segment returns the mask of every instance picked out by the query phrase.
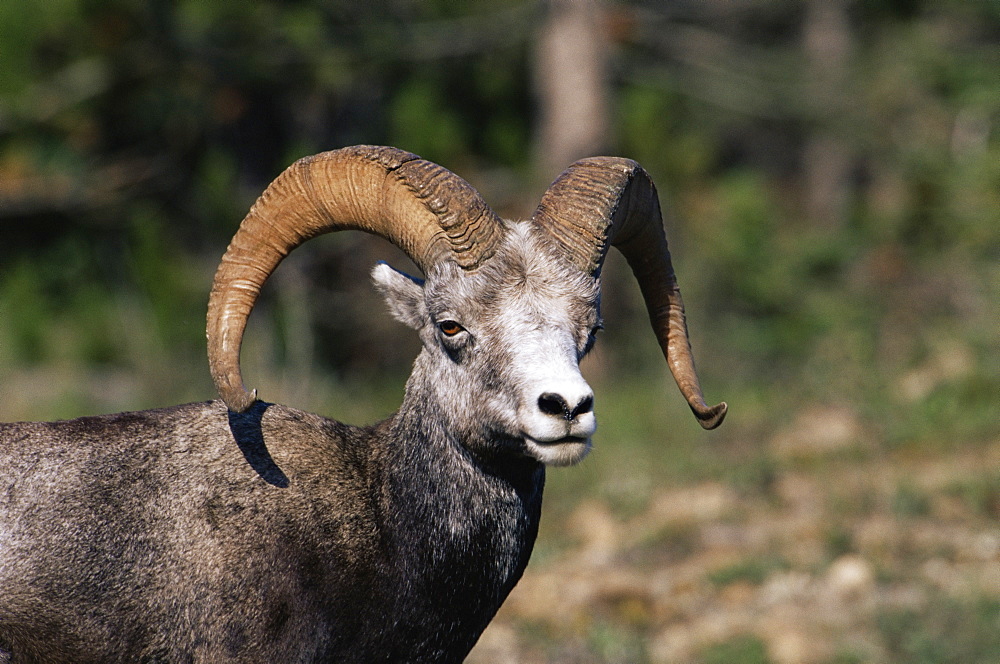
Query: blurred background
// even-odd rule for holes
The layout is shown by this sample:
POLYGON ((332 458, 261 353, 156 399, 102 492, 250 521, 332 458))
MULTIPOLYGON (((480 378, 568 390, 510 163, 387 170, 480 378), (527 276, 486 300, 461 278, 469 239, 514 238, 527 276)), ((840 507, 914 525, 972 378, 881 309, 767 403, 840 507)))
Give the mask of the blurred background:
MULTIPOLYGON (((21 0, 0 5, 0 420, 60 418, 214 398, 204 356, 204 309, 215 265, 251 202, 284 167, 301 156, 356 143, 391 144, 417 153, 462 175, 505 217, 528 217, 546 185, 575 158, 601 153, 634 157, 658 185, 708 401, 728 400, 731 414, 720 430, 705 433, 688 413, 656 348, 636 286, 616 254, 604 272, 605 333, 583 367, 597 394, 598 429, 593 453, 578 467, 550 471, 541 534, 528 572, 470 657, 470 662, 695 662, 714 663, 995 662, 1000 660, 1000 4, 993 0, 389 1, 21 0)), ((266 398, 358 423, 374 422, 395 410, 418 345, 413 333, 390 320, 367 275, 379 258, 406 269, 404 256, 381 240, 345 232, 297 249, 270 281, 251 321, 243 355, 246 380, 266 398)))

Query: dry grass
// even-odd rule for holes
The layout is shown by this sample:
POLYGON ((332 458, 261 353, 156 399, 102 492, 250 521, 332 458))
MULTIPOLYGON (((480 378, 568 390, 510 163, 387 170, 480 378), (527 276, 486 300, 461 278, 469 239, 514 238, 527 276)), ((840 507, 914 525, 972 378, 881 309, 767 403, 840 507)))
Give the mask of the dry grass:
MULTIPOLYGON (((714 479, 676 480, 654 484, 639 505, 621 507, 607 490, 567 496, 559 485, 578 468, 549 473, 553 485, 537 553, 525 576, 469 658, 471 664, 590 662, 836 664, 854 662, 1000 662, 1000 440, 956 446, 945 453, 930 448, 888 450, 865 439, 861 422, 847 410, 804 410, 790 429, 758 443, 756 461, 726 442, 713 451, 738 466, 714 479)), ((689 458, 691 468, 704 462, 689 458)))

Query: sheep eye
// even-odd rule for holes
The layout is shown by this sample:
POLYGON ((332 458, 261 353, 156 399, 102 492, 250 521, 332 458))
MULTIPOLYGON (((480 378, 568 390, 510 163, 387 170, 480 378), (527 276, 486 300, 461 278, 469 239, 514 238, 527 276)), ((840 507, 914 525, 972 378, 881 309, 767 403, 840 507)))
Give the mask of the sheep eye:
POLYGON ((438 322, 438 327, 442 334, 448 337, 453 337, 463 331, 464 329, 461 325, 454 321, 448 320, 438 322))

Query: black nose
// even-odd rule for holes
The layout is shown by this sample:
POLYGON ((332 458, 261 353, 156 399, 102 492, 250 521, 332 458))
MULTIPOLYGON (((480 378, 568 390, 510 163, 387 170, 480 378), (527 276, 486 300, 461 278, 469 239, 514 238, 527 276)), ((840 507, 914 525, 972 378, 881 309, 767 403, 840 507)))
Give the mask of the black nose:
POLYGON ((573 420, 578 416, 590 412, 593 408, 593 397, 588 395, 582 398, 576 406, 571 409, 564 398, 561 395, 553 393, 543 393, 538 400, 538 407, 544 413, 555 416, 560 416, 569 421, 573 420))

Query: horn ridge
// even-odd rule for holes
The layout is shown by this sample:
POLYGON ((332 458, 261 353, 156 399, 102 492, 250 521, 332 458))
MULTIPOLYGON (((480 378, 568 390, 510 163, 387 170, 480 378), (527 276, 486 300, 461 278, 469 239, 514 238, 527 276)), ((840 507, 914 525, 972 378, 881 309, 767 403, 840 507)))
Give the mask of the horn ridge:
POLYGON ((270 184, 251 207, 229 245, 217 270, 209 301, 207 327, 209 366, 218 391, 230 409, 240 413, 252 405, 257 395, 244 389, 238 357, 247 320, 264 282, 290 251, 313 236, 340 230, 360 230, 380 236, 401 248, 426 274, 434 264, 451 259, 466 270, 475 270, 495 253, 504 233, 503 224, 469 183, 442 167, 396 147, 360 145, 304 157, 291 165, 270 184))

